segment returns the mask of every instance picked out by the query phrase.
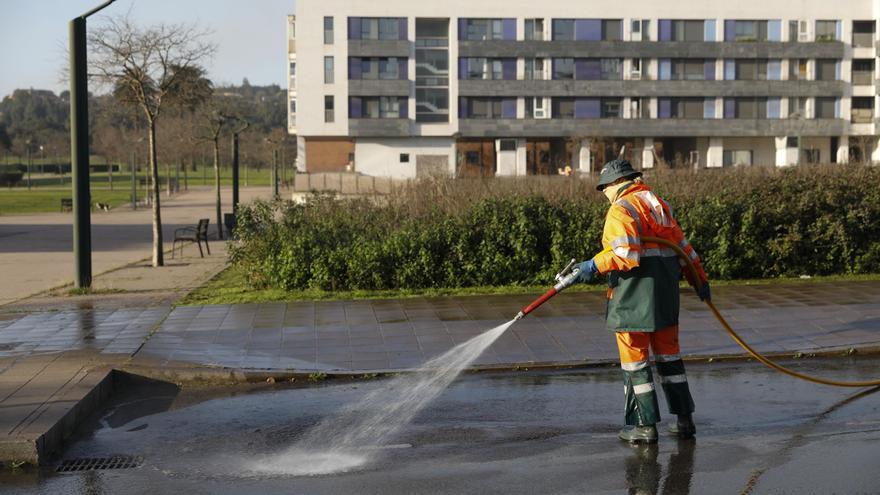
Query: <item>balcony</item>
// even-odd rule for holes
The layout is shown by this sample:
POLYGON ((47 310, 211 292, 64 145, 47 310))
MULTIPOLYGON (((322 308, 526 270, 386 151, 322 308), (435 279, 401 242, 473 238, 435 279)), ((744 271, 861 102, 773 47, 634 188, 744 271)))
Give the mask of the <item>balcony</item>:
POLYGON ((798 120, 774 119, 535 119, 499 120, 459 119, 459 132, 462 137, 547 137, 574 136, 613 137, 762 137, 794 135, 825 136, 840 136, 846 132, 849 124, 841 119, 820 119, 798 120))
POLYGON ((855 69, 852 73, 852 85, 872 85, 874 81, 874 76, 873 71, 855 71, 855 69))
POLYGON ((411 42, 407 40, 348 40, 348 55, 356 57, 410 57, 410 52, 411 42))
POLYGON ((410 135, 410 119, 388 118, 386 119, 348 119, 349 136, 354 137, 405 137, 410 135))
POLYGON ((349 80, 349 95, 354 96, 408 96, 410 93, 410 81, 396 79, 394 80, 349 80))
POLYGON ((634 81, 572 80, 459 80, 459 95, 464 96, 497 96, 501 97, 522 96, 604 96, 613 97, 680 96, 725 97, 748 96, 811 97, 818 96, 844 96, 848 83, 841 81, 674 81, 638 80, 634 81))
POLYGON ((855 109, 855 108, 851 110, 851 123, 856 124, 868 124, 873 123, 874 117, 873 113, 873 109, 868 108, 866 109, 855 109))
POLYGON ((838 41, 820 42, 709 42, 599 41, 518 41, 489 40, 485 41, 459 41, 459 57, 582 57, 588 54, 591 57, 689 58, 844 58, 844 44, 838 41))

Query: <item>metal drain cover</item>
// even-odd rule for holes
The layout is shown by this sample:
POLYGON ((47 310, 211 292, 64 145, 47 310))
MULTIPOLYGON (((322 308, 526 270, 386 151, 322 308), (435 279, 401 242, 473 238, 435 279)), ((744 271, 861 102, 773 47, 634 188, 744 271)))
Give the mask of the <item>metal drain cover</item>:
POLYGON ((110 457, 82 458, 64 460, 55 471, 59 473, 64 473, 94 470, 125 469, 139 467, 143 461, 143 458, 139 456, 131 456, 118 455, 110 457))

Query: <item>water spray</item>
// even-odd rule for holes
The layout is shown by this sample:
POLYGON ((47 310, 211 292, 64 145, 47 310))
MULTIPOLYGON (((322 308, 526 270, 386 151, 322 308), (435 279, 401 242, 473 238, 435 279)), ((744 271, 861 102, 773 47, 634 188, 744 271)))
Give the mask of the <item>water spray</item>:
POLYGON ((553 287, 518 313, 513 321, 518 321, 546 302, 546 301, 574 284, 577 280, 580 270, 576 265, 576 259, 573 258, 560 272, 556 274, 555 279, 557 282, 553 287))

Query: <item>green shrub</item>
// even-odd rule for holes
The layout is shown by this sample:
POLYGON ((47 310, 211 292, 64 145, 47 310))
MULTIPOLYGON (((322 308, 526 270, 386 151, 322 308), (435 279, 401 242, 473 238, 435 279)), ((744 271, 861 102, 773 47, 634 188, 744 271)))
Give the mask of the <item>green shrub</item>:
MULTIPOLYGON (((244 270, 255 288, 347 290, 412 289, 493 285, 528 285, 550 283, 555 272, 572 258, 587 259, 599 250, 604 218, 608 205, 591 180, 556 178, 424 181, 388 197, 373 199, 343 199, 330 195, 313 195, 302 204, 258 202, 241 208, 236 232, 239 240, 231 245, 231 261, 244 270)), ((782 170, 764 169, 688 172, 658 171, 647 175, 646 181, 671 204, 688 238, 700 253, 710 277, 725 279, 880 272, 880 169, 860 166, 814 166, 782 170)))

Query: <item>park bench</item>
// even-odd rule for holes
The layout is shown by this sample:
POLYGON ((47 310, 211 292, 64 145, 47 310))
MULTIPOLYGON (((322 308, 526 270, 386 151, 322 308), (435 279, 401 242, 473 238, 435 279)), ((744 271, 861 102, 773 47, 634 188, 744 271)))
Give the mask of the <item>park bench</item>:
POLYGON ((72 198, 62 198, 60 199, 61 207, 61 212, 71 212, 73 207, 73 202, 72 198))
POLYGON ((205 257, 200 243, 203 241, 209 255, 211 254, 208 242, 208 231, 209 219, 200 219, 197 226, 192 226, 176 229, 174 233, 174 239, 172 245, 172 258, 174 258, 174 253, 177 242, 181 242, 180 251, 182 257, 183 242, 187 241, 194 242, 198 245, 200 256, 205 257))

